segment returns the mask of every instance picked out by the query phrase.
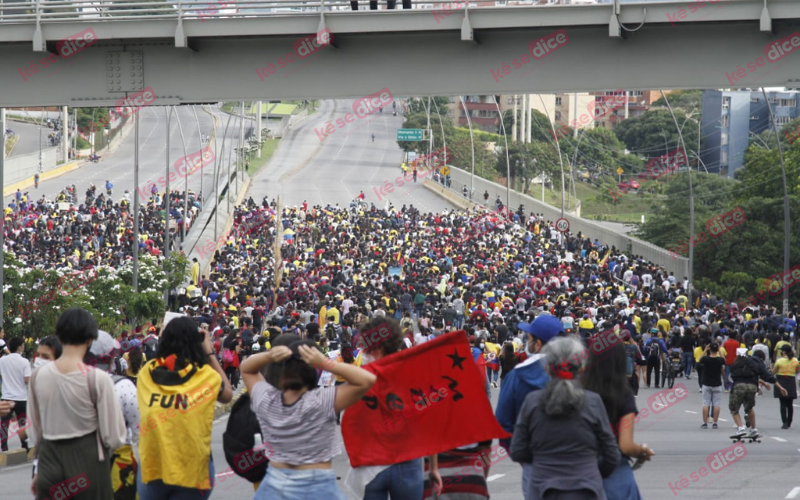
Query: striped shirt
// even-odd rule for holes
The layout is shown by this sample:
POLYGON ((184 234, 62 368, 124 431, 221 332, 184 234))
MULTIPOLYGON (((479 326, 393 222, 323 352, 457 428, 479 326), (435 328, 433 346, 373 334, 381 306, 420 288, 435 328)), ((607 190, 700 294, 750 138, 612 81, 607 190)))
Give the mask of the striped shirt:
POLYGON ((307 392, 292 405, 283 404, 282 391, 265 382, 260 382, 253 387, 252 396, 252 408, 258 419, 262 432, 263 441, 271 446, 274 453, 269 460, 292 465, 312 464, 329 461, 342 453, 335 439, 336 429, 334 403, 336 391, 335 387, 318 388, 307 392))

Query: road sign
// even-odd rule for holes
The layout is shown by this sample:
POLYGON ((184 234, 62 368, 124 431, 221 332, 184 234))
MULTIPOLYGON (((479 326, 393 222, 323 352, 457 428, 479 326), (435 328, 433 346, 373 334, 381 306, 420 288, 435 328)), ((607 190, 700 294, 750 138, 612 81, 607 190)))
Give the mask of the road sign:
POLYGON ((447 176, 450 174, 450 170, 448 166, 443 166, 440 171, 441 175, 446 176, 447 176))
POLYGON ((619 175, 621 175, 625 172, 624 171, 621 167, 618 167, 617 171, 616 169, 616 173, 619 175))
POLYGON ((556 221, 556 229, 561 232, 563 233, 568 231, 570 226, 569 222, 566 218, 561 218, 556 221))
POLYGON ((397 141, 423 141, 423 129, 397 129, 397 141))

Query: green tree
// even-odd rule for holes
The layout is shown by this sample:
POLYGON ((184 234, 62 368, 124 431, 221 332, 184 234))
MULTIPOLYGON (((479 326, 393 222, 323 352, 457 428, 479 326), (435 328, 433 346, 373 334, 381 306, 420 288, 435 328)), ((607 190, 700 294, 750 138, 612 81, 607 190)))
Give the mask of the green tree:
MULTIPOLYGON (((626 146, 630 151, 649 160, 664 155, 673 150, 678 149, 679 139, 678 133, 669 111, 665 109, 655 109, 633 118, 623 121, 616 127, 615 132, 617 136, 626 146)), ((697 137, 698 127, 697 123, 691 120, 687 120, 687 116, 680 110, 675 110, 676 119, 679 126, 682 126, 682 134, 687 143, 686 147, 690 149, 690 138, 697 137)))
MULTIPOLYGON (((670 92, 667 95, 670 105, 675 109, 680 109, 686 112, 699 111, 702 107, 703 89, 692 89, 690 90, 678 90, 670 92)), ((652 103, 652 107, 666 107, 666 103, 663 96, 652 103)))

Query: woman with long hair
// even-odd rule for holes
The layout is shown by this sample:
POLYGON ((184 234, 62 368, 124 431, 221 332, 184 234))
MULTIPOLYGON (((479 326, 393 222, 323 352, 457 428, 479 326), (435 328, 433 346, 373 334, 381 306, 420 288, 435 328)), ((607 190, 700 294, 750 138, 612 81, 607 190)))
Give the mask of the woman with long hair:
POLYGON ((139 446, 141 460, 137 488, 140 500, 205 499, 211 496, 215 471, 211 450, 211 434, 216 402, 226 403, 232 400, 232 388, 215 356, 208 332, 200 330, 196 322, 188 317, 179 317, 170 321, 163 330, 155 358, 145 364, 137 375, 138 402, 140 411, 139 446))
POLYGON ((332 459, 341 453, 336 442, 336 414, 359 401, 376 381, 375 375, 351 364, 334 362, 323 354, 313 341, 291 334, 283 334, 274 339, 271 351, 255 354, 245 360, 241 367, 243 379, 248 391, 252 396, 252 407, 259 421, 264 442, 269 443, 272 453, 267 473, 256 492, 255 499, 284 498, 316 500, 321 498, 345 500, 336 483, 336 474, 332 466, 332 459), (318 369, 324 369, 348 382, 338 387, 318 387, 318 369), (266 379, 260 372, 266 365, 266 379))
POLYGON ((634 418, 638 413, 633 392, 630 386, 626 368, 628 362, 627 345, 616 343, 598 355, 591 349, 586 369, 581 379, 584 388, 599 395, 603 402, 608 419, 616 435, 616 442, 623 457, 611 475, 604 478, 603 485, 608 500, 638 500, 642 498, 634 478, 632 469, 629 463, 629 457, 647 461, 655 454, 646 444, 639 445, 633 441, 634 427, 634 418))
POLYGON ((35 467, 31 490, 37 500, 43 500, 50 497, 50 489, 81 474, 87 477, 87 488, 81 492, 81 498, 113 498, 111 477, 110 450, 115 450, 124 444, 126 439, 125 421, 114 390, 112 379, 108 374, 84 365, 84 358, 91 345, 98 337, 98 327, 92 315, 84 309, 70 308, 59 316, 56 326, 56 334, 63 350, 60 357, 36 369, 30 377, 29 414, 32 423, 31 436, 37 444, 38 463, 35 467))
POLYGON ((773 373, 776 377, 778 383, 774 386, 774 397, 779 399, 781 420, 783 424, 781 429, 789 429, 792 423, 793 417, 793 402, 797 397, 797 385, 795 377, 800 370, 800 361, 796 358, 790 344, 783 344, 780 349, 779 356, 773 367, 773 373), (785 392, 780 391, 779 387, 785 388, 785 392))
MULTIPOLYGON (((542 351, 551 379, 543 390, 531 392, 526 398, 518 417, 512 439, 510 455, 515 462, 533 464, 528 484, 523 485, 526 499, 589 500, 606 500, 602 478, 611 474, 620 462, 620 454, 600 395, 583 389, 578 379, 583 370, 584 346, 578 339, 563 336, 548 342, 542 351)), ((628 384, 623 380, 623 385, 627 390, 628 384)))
POLYGON ((506 342, 503 346, 502 352, 499 357, 500 370, 501 370, 500 376, 501 386, 508 373, 510 373, 519 362, 519 359, 515 352, 513 342, 506 342))

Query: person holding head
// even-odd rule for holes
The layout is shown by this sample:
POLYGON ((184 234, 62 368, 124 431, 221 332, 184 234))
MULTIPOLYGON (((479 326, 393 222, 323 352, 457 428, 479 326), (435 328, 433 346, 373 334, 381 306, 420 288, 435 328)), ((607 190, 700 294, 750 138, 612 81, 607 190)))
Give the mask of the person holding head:
POLYGON ((611 500, 621 499, 630 500, 638 500, 642 499, 629 462, 629 458, 637 458, 644 461, 650 460, 654 453, 646 444, 639 445, 633 441, 634 427, 634 420, 638 412, 633 388, 626 384, 630 365, 628 356, 630 336, 625 331, 623 338, 627 337, 625 345, 617 343, 599 354, 593 350, 588 351, 588 362, 581 379, 584 389, 598 394, 602 400, 617 441, 622 458, 612 474, 604 478, 603 485, 606 496, 611 500))
MULTIPOLYGON (((403 462, 351 469, 345 479, 344 486, 352 496, 365 500, 385 500, 391 495, 391 499, 416 499, 424 497, 424 469, 423 458, 417 458, 403 462)), ((404 350, 406 345, 398 321, 392 318, 376 317, 361 327, 361 332, 381 331, 382 341, 363 348, 358 355, 358 361, 362 366, 404 350), (383 337, 384 327, 389 329, 388 337, 383 337)), ((442 479, 439 474, 437 454, 429 457, 431 465, 429 475, 431 482, 436 484, 441 491, 442 479)), ((337 389, 347 388, 347 383, 337 389)))
POLYGON ((336 414, 359 401, 377 380, 375 375, 351 364, 334 362, 325 356, 313 341, 291 334, 282 334, 272 341, 272 350, 250 356, 241 366, 243 380, 252 399, 252 408, 258 418, 264 442, 269 444, 273 452, 267 472, 255 495, 256 500, 274 498, 316 499, 320 498, 345 499, 336 485, 336 474, 332 467, 332 459, 340 453, 336 440, 336 414), (343 377, 347 383, 337 387, 318 387, 318 369, 328 370, 334 375, 343 377), (266 366, 266 378, 261 373, 266 366))
POLYGON ((84 361, 85 355, 98 336, 98 327, 92 315, 84 309, 70 308, 60 315, 56 325, 56 335, 62 345, 62 355, 52 362, 39 367, 32 373, 30 381, 30 403, 31 435, 35 442, 38 459, 34 464, 34 476, 30 490, 38 500, 49 498, 52 487, 81 474, 87 475, 87 488, 80 493, 86 498, 113 498, 109 450, 116 450, 126 442, 125 422, 110 376, 102 371, 88 368, 84 361))
POLYGON ((0 358, 0 376, 2 380, 2 399, 14 402, 14 407, 10 413, 0 419, 0 448, 4 451, 8 451, 9 428, 11 423, 12 415, 16 416, 19 427, 18 434, 22 447, 28 450, 28 446, 26 429, 27 425, 26 421, 28 398, 28 385, 31 375, 31 363, 23 356, 24 350, 24 337, 14 337, 9 340, 8 345, 11 354, 0 358))
MULTIPOLYGON (((526 334, 525 351, 528 357, 525 361, 518 364, 507 376, 502 385, 496 409, 496 417, 501 426, 508 432, 514 433, 517 420, 527 396, 532 392, 543 389, 550 379, 543 361, 544 356, 542 350, 546 344, 560 335, 564 335, 563 322, 551 315, 545 314, 537 317, 530 323, 521 322, 516 327, 526 334)), ((523 462, 523 492, 528 500, 526 485, 530 480, 532 468, 530 462, 523 462)), ((499 442, 504 448, 509 449, 511 440, 504 439, 499 442)))
MULTIPOLYGON (((585 351, 582 342, 572 337, 555 339, 543 347, 543 360, 537 362, 543 365, 552 377, 543 390, 529 393, 526 397, 517 420, 510 451, 511 460, 531 465, 531 473, 523 481, 524 498, 531 500, 545 498, 586 499, 606 499, 602 477, 608 477, 618 466, 621 456, 601 396, 583 388, 578 380, 583 371, 585 351)), ((619 345, 615 345, 618 351, 618 388, 631 392, 624 378, 624 349, 619 345)))
POLYGON ((797 397, 797 386, 795 380, 796 374, 800 372, 800 362, 795 356, 790 344, 782 345, 772 371, 781 387, 785 388, 785 393, 779 390, 777 383, 774 389, 774 397, 778 398, 780 403, 780 412, 782 423, 782 429, 790 429, 793 418, 793 402, 797 397))
POLYGON ((137 378, 138 403, 141 416, 139 449, 141 460, 137 488, 140 500, 189 499, 205 499, 211 496, 215 472, 211 449, 211 434, 216 402, 226 403, 232 400, 232 391, 229 381, 216 359, 207 329, 201 331, 196 322, 188 317, 180 317, 169 322, 161 335, 156 358, 146 363, 139 372, 137 378))

